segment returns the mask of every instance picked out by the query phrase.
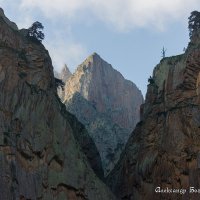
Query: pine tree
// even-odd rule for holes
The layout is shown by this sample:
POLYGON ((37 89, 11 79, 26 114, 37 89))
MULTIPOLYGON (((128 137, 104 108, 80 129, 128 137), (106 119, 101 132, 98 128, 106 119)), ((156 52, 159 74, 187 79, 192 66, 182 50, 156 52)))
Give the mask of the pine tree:
POLYGON ((164 45, 161 52, 161 57, 164 58, 165 58, 165 56, 167 49, 164 48, 164 45))
POLYGON ((189 19, 188 24, 189 34, 190 38, 190 40, 192 36, 196 33, 197 33, 198 30, 200 30, 200 12, 196 11, 193 11, 188 19, 189 19))
POLYGON ((42 41, 44 38, 45 37, 43 32, 41 30, 45 29, 44 28, 42 24, 43 23, 41 23, 37 21, 35 22, 34 22, 30 28, 28 30, 28 36, 32 39, 36 41, 42 42, 42 41))

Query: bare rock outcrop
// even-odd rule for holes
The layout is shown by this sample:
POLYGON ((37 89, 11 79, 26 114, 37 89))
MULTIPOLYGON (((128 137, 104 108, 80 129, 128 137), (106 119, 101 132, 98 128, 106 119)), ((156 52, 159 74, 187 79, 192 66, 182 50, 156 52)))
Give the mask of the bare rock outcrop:
POLYGON ((74 74, 67 80, 65 87, 65 96, 63 102, 65 103, 67 110, 74 114, 80 122, 84 124, 90 135, 93 139, 101 156, 105 177, 114 166, 118 160, 121 152, 131 132, 140 118, 140 106, 143 101, 142 95, 139 89, 132 82, 125 79, 119 72, 112 68, 112 66, 103 60, 98 54, 95 53, 90 56, 80 65, 78 67, 74 74))
POLYGON ((21 200, 25 199, 38 200, 103 200, 101 199, 109 200, 116 199, 110 191, 97 177, 88 163, 85 155, 81 152, 81 148, 78 144, 74 136, 75 125, 70 124, 73 119, 69 119, 63 106, 56 94, 56 90, 52 64, 48 52, 41 43, 35 43, 24 36, 25 30, 22 33, 10 25, 7 18, 3 17, 1 12, 0 21, 0 178, 0 200, 21 200))
MULTIPOLYGON (((63 83, 66 83, 69 78, 70 78, 72 74, 66 64, 65 64, 61 71, 60 72, 54 71, 54 73, 55 77, 63 81, 63 83)), ((57 87, 57 91, 59 98, 60 96, 61 101, 63 101, 65 96, 65 90, 63 90, 63 89, 59 87, 58 89, 57 87)))
POLYGON ((110 186, 120 199, 135 200, 179 200, 190 199, 194 200, 199 199, 199 193, 190 193, 190 187, 199 188, 200 184, 200 176, 199 172, 200 166, 200 83, 200 34, 196 34, 192 39, 185 53, 181 55, 162 59, 160 63, 155 68, 153 74, 153 79, 152 83, 148 85, 148 89, 145 103, 141 106, 142 119, 136 127, 118 163, 115 168, 110 174, 107 181, 110 186), (165 188, 165 192, 156 192, 155 190, 158 186, 161 190, 165 188), (172 192, 166 192, 167 190, 172 192))
POLYGON ((134 83, 125 79, 118 71, 112 68, 112 66, 102 59, 98 54, 95 53, 90 56, 79 66, 75 72, 70 78, 66 85, 66 89, 64 101, 68 100, 72 97, 74 93, 78 92, 87 100, 93 103, 96 107, 99 112, 104 113, 109 111, 111 119, 122 127, 132 130, 135 126, 140 118, 139 113, 139 108, 143 100, 141 92, 134 83))

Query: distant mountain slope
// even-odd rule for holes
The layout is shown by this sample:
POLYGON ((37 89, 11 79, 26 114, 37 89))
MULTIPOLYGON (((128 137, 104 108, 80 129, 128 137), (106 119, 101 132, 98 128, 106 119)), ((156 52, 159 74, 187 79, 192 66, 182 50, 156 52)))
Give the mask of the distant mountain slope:
POLYGON ((67 80, 65 87, 65 95, 63 101, 65 103, 67 110, 74 114, 78 119, 81 122, 85 125, 90 135, 93 139, 100 153, 103 165, 105 176, 112 169, 119 158, 121 152, 131 132, 140 118, 140 106, 143 102, 143 98, 140 90, 132 82, 127 80, 116 70, 109 64, 102 59, 98 54, 95 53, 90 56, 80 65, 72 76, 67 80))

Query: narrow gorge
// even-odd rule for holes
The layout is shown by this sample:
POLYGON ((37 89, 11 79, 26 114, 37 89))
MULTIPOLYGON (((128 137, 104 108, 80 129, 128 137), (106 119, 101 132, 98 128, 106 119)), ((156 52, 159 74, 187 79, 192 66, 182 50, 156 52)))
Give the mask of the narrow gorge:
POLYGON ((141 92, 134 83, 124 78, 122 74, 115 69, 98 54, 94 53, 87 57, 76 69, 72 74, 66 64, 60 73, 55 71, 48 51, 39 39, 31 37, 29 29, 19 29, 17 25, 5 16, 4 11, 0 7, 0 200, 190 200, 200 200, 200 188, 200 12, 194 11, 189 20, 190 41, 183 53, 177 56, 165 57, 165 50, 163 46, 163 57, 155 67, 148 81, 146 96, 144 100, 141 92), (198 29, 193 29, 194 15, 198 16, 198 29))

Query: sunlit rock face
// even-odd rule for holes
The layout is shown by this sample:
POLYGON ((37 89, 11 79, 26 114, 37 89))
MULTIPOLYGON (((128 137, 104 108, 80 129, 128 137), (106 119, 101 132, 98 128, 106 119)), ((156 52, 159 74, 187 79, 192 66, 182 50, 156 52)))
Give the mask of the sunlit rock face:
POLYGON ((130 134, 139 120, 140 118, 140 106, 143 102, 143 98, 141 92, 134 83, 125 79, 122 75, 109 64, 101 58, 98 54, 95 53, 90 56, 81 64, 70 78, 66 82, 64 93, 65 95, 63 101, 66 106, 67 110, 74 114, 78 119, 78 120, 84 124, 90 135, 93 139, 101 156, 105 176, 107 175, 117 162, 130 134))
POLYGON ((109 190, 97 177, 91 168, 86 156, 82 152, 84 145, 81 147, 76 135, 75 131, 80 130, 79 134, 83 137, 79 122, 73 116, 66 112, 56 93, 56 90, 52 64, 48 52, 41 43, 35 43, 25 36, 26 30, 18 31, 17 26, 6 18, 1 9, 0 16, 0 178, 0 200, 20 200, 25 199, 40 200, 104 200, 116 199, 109 190))
POLYGON ((200 195, 188 192, 183 195, 179 192, 171 193, 158 193, 154 190, 158 187, 162 189, 170 188, 177 189, 185 189, 190 190, 190 187, 199 188, 200 182, 199 176, 200 162, 200 78, 200 34, 198 33, 192 39, 185 53, 181 55, 162 59, 160 63, 155 68, 153 74, 153 81, 148 87, 145 103, 141 106, 141 121, 136 127, 131 136, 119 162, 109 176, 107 182, 120 199, 135 200, 157 200, 198 199, 200 195))

